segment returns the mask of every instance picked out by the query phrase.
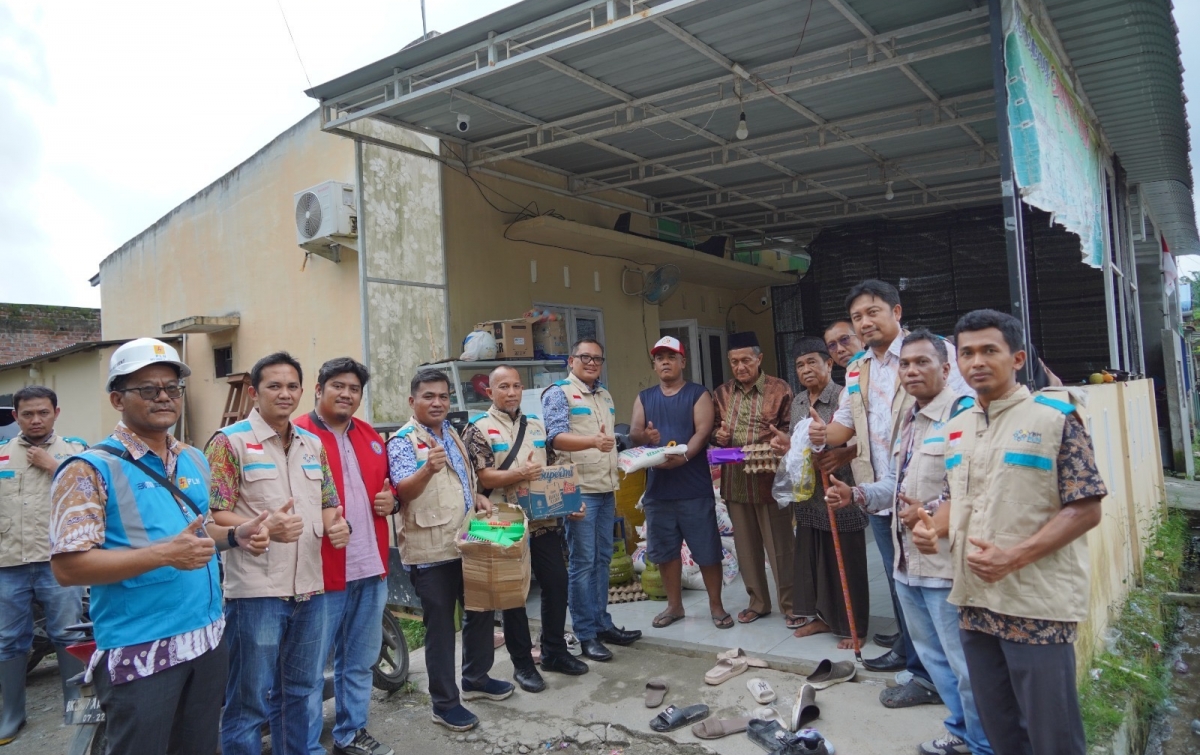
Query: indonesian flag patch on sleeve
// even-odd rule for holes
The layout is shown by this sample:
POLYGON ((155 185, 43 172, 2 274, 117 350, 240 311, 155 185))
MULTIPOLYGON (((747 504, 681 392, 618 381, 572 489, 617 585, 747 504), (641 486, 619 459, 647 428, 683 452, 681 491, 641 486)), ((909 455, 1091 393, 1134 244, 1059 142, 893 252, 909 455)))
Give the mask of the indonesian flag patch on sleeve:
POLYGON ((249 455, 264 455, 265 452, 262 444, 246 443, 246 453, 249 455))
POLYGON ((948 444, 952 447, 957 446, 961 439, 962 435, 962 431, 955 431, 948 434, 948 444))

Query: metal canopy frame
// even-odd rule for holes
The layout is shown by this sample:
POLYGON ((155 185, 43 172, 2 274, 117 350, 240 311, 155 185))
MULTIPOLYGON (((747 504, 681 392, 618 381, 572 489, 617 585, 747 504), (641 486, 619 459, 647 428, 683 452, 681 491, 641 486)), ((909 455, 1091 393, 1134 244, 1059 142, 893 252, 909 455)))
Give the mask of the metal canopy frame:
POLYGON ((447 51, 452 33, 438 37, 440 55, 419 56, 425 43, 309 92, 320 99, 323 129, 345 134, 360 118, 376 118, 442 138, 451 167, 516 179, 569 196, 687 223, 696 235, 723 233, 742 239, 787 239, 827 224, 945 210, 1000 200, 987 7, 983 0, 929 0, 910 12, 887 0, 765 0, 596 0, 575 4, 545 0, 528 0, 463 29, 462 45, 447 51), (530 16, 541 6, 543 17, 505 29, 506 14, 530 16), (542 182, 511 166, 535 166, 554 174, 542 182), (733 133, 743 111, 752 134, 742 141, 733 133), (471 115, 470 131, 458 132, 456 113, 471 115))

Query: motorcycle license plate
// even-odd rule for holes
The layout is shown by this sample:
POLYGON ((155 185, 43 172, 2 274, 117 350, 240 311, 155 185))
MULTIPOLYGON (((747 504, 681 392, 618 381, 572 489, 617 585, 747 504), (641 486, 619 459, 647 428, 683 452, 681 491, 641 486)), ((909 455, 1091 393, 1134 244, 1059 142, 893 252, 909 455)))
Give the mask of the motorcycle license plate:
POLYGON ((67 701, 64 716, 64 722, 68 725, 81 725, 101 722, 105 720, 103 712, 97 697, 89 696, 74 699, 67 701))

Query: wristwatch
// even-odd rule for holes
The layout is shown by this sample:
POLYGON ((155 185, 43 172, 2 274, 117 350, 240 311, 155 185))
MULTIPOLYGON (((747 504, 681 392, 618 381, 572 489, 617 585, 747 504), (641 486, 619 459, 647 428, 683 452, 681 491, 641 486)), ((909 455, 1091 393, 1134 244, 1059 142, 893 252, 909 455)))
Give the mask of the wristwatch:
POLYGON ((227 541, 230 549, 240 547, 240 546, 236 538, 236 526, 231 526, 227 532, 227 541))

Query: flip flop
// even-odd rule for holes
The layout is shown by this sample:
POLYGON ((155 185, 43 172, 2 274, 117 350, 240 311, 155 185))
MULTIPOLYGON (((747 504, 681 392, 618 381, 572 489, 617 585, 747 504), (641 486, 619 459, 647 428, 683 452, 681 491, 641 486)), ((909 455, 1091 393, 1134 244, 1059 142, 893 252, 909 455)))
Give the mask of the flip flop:
POLYGON ((746 684, 747 688, 757 703, 764 705, 773 701, 776 699, 776 693, 765 679, 757 678, 748 679, 746 684))
POLYGON ((763 613, 759 613, 750 609, 745 609, 739 613, 737 619, 739 623, 748 624, 766 616, 770 615, 770 612, 763 613))
POLYGON ((645 706, 648 708, 657 708, 662 704, 666 695, 669 690, 669 686, 666 680, 657 677, 647 680, 645 687, 645 706))
POLYGON ((673 705, 669 706, 650 721, 649 726, 653 731, 661 733, 672 731, 686 725, 696 723, 708 717, 710 713, 708 706, 703 704, 696 704, 681 709, 673 705))
POLYGON ((759 659, 748 656, 743 649, 739 647, 735 647, 725 651, 719 652, 717 655, 718 660, 744 658, 749 666, 764 668, 768 667, 766 662, 759 659))
POLYGON ((722 616, 711 616, 714 625, 719 629, 731 629, 734 625, 734 621, 732 617, 729 613, 726 613, 722 616))
POLYGON ((787 616, 785 619, 785 624, 788 629, 793 630, 806 626, 813 621, 813 617, 793 616, 787 616))
POLYGON ((854 678, 856 671, 853 661, 841 661, 833 662, 828 659, 824 659, 818 665, 812 674, 806 677, 806 682, 816 690, 825 689, 835 684, 848 681, 854 678))
POLYGON ((678 621, 686 617, 679 615, 670 614, 664 611, 652 619, 652 626, 655 628, 665 628, 678 621))
POLYGON ((752 712, 752 718, 765 721, 776 721, 782 723, 782 718, 776 709, 771 706, 763 706, 756 709, 752 712))
POLYGON ((795 701, 791 712, 790 729, 795 732, 805 728, 807 724, 820 717, 820 708, 815 704, 816 690, 811 684, 804 684, 801 689, 795 701))
POLYGON ((694 736, 698 738, 711 740, 746 731, 747 726, 752 717, 746 716, 741 718, 723 719, 708 718, 693 726, 691 730, 694 736))

